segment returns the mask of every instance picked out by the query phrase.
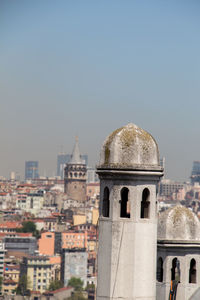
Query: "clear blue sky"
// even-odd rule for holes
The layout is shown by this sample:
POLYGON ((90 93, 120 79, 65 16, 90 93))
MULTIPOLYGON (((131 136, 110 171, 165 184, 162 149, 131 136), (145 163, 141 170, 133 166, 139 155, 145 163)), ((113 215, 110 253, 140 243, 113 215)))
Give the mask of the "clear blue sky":
POLYGON ((81 152, 88 153, 90 165, 94 165, 98 162, 100 146, 107 135, 115 129, 130 122, 135 123, 152 134, 158 142, 161 155, 166 157, 167 177, 179 180, 187 180, 190 174, 193 160, 200 160, 200 11, 200 0, 180 0, 130 0, 72 1, 30 0, 0 0, 0 126, 1 130, 0 175, 8 176, 10 171, 17 171, 24 175, 24 160, 39 160, 41 174, 53 175, 56 170, 56 157, 62 144, 65 151, 70 153, 73 147, 75 136, 79 136, 81 152))

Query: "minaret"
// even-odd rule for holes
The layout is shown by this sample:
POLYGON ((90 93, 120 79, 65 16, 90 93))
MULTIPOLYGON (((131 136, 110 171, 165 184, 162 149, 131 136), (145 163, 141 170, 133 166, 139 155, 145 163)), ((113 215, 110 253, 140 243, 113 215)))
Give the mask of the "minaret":
POLYGON ((157 245, 158 249, 157 254, 157 299, 168 300, 171 293, 171 299, 182 300, 191 300, 200 299, 200 223, 198 217, 189 209, 181 205, 178 205, 160 213, 158 221, 158 236, 157 245))
POLYGON ((100 179, 100 209, 99 232, 98 266, 97 289, 97 300, 121 299, 134 300, 156 300, 156 258, 157 236, 157 202, 156 198, 158 181, 163 174, 163 170, 159 163, 159 154, 157 144, 151 135, 142 129, 133 124, 128 125, 116 130, 107 137, 103 145, 101 152, 100 165, 96 168, 100 179))
POLYGON ((84 161, 81 158, 78 142, 78 138, 76 137, 75 145, 73 150, 72 157, 69 163, 66 165, 65 170, 65 176, 64 181, 65 193, 67 193, 68 198, 74 200, 82 201, 86 201, 86 165, 84 161))

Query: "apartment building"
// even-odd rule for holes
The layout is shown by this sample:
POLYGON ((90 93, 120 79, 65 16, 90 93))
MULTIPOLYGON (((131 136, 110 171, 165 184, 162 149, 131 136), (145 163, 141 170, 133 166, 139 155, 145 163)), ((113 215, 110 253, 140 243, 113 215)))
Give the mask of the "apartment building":
POLYGON ((88 255, 86 251, 86 249, 77 249, 73 248, 75 249, 63 249, 62 255, 61 258, 61 279, 64 284, 64 286, 67 286, 68 282, 69 281, 71 277, 79 277, 84 282, 84 286, 86 286, 87 282, 87 261, 88 255))
POLYGON ((30 287, 29 287, 31 291, 39 291, 42 293, 48 289, 50 282, 53 278, 52 277, 52 269, 51 271, 52 266, 48 257, 46 256, 31 256, 27 257, 24 257, 23 260, 22 264, 20 266, 20 275, 24 275, 24 274, 29 278, 30 282, 30 287))
POLYGON ((20 270, 20 265, 14 257, 4 258, 4 279, 7 280, 11 280, 16 282, 17 284, 19 280, 20 270))
POLYGON ((184 183, 176 182, 168 179, 164 179, 160 181, 159 188, 159 192, 160 196, 163 196, 168 197, 172 196, 173 193, 177 193, 177 192, 185 187, 185 185, 184 183))
MULTIPOLYGON (((10 279, 6 279, 8 280, 3 280, 2 289, 2 294, 5 296, 14 296, 16 293, 16 289, 18 284, 14 281, 10 279)), ((4 298, 7 299, 14 299, 12 298, 4 298)))
POLYGON ((62 243, 61 238, 62 240, 62 237, 61 232, 56 232, 46 231, 48 232, 43 232, 41 233, 41 237, 38 241, 38 247, 39 253, 45 255, 52 256, 57 253, 57 254, 61 253, 62 243))
POLYGON ((37 250, 37 241, 35 237, 31 236, 28 236, 31 234, 27 234, 23 233, 23 235, 16 234, 10 235, 4 237, 3 240, 5 244, 5 249, 8 251, 17 251, 26 253, 32 255, 34 254, 35 250, 37 250))
POLYGON ((0 242, 0 277, 3 277, 4 273, 4 263, 6 249, 5 251, 5 245, 3 241, 1 239, 0 242))
POLYGON ((24 195, 24 194, 17 198, 16 204, 16 208, 24 211, 29 212, 33 214, 37 214, 43 207, 44 201, 44 197, 42 193, 29 193, 31 194, 24 195))
POLYGON ((85 231, 74 231, 58 232, 54 232, 49 231, 41 233, 41 237, 38 242, 38 249, 40 254, 45 255, 52 256, 56 254, 60 254, 61 253, 61 249, 86 248, 87 248, 87 239, 88 241, 87 232, 85 231))
POLYGON ((7 233, 12 232, 16 232, 16 230, 22 228, 22 226, 21 222, 15 221, 7 221, 0 224, 0 232, 5 232, 7 233))
POLYGON ((62 248, 64 249, 83 248, 87 248, 87 232, 85 231, 67 231, 62 233, 62 248))

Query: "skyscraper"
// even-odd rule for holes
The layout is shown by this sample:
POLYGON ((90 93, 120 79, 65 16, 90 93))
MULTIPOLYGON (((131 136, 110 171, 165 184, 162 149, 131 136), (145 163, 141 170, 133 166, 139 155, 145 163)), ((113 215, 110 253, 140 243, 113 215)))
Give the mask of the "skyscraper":
POLYGON ((60 176, 62 180, 64 177, 64 169, 65 165, 69 162, 71 158, 71 154, 61 153, 59 153, 57 157, 57 176, 60 176))
MULTIPOLYGON (((63 178, 64 180, 64 169, 66 165, 67 164, 69 163, 72 157, 72 155, 70 154, 63 153, 59 153, 57 157, 57 176, 60 176, 62 180, 63 178)), ((83 160, 87 167, 88 163, 88 155, 84 154, 85 155, 80 155, 81 159, 83 160)))
POLYGON ((40 178, 39 177, 39 172, 38 170, 39 166, 39 162, 37 161, 26 161, 25 164, 25 180, 30 179, 40 178))
POLYGON ((200 161, 195 161, 194 160, 193 165, 191 176, 191 183, 194 184, 196 182, 200 183, 200 161))

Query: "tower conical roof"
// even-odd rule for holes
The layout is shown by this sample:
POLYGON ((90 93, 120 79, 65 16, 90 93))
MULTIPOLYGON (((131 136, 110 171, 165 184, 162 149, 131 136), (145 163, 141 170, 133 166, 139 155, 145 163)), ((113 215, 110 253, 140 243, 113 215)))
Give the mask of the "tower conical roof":
POLYGON ((75 143, 72 154, 72 157, 70 161, 71 164, 83 164, 83 160, 81 158, 79 146, 78 141, 78 137, 76 137, 75 143))

